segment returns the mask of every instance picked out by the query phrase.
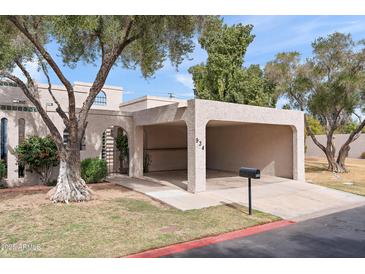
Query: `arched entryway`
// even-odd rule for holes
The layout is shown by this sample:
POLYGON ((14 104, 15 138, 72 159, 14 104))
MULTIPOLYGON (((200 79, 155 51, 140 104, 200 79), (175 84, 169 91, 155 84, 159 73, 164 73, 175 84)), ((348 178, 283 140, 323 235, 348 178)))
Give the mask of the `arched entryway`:
POLYGON ((106 129, 102 134, 102 146, 100 155, 101 159, 107 160, 108 175, 117 174, 129 174, 129 150, 128 135, 126 131, 122 127, 118 126, 111 126, 106 129))

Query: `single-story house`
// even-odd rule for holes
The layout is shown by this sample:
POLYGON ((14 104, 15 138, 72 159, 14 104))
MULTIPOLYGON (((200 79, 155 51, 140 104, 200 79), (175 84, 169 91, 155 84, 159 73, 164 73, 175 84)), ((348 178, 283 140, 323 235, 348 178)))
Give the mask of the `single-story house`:
MULTIPOLYGON (((146 96, 123 103, 123 88, 106 85, 98 95, 88 117, 88 125, 83 143, 80 147, 82 158, 99 157, 107 160, 109 174, 124 172, 123 168, 116 145, 116 137, 121 134, 126 134, 128 138, 129 152, 128 174, 132 177, 144 177, 144 166, 148 165, 149 174, 162 171, 166 173, 177 171, 186 176, 187 190, 192 193, 206 191, 206 176, 210 170, 238 173, 239 167, 244 166, 259 168, 263 174, 304 181, 304 119, 303 112, 196 99, 184 100, 151 96, 146 96)), ((28 135, 46 135, 48 130, 37 111, 18 87, 7 82, 0 82, 0 94, 1 144, 0 149, 1 159, 7 162, 7 183, 9 187, 25 184, 33 184, 39 181, 35 175, 23 170, 19 170, 14 152, 15 147, 28 135)), ((55 111, 55 104, 47 91, 48 85, 38 84, 39 99, 67 142, 67 133, 61 119, 55 111)), ((78 108, 87 96, 91 83, 75 82, 74 87, 78 108)), ((64 87, 53 85, 54 94, 63 105, 67 106, 67 95, 64 87)))

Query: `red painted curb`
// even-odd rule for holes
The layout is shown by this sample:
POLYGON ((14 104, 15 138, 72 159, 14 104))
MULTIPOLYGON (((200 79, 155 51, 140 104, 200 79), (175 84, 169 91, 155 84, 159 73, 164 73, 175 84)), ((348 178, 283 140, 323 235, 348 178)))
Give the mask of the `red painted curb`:
POLYGON ((228 240, 245 237, 256 234, 271 230, 278 228, 284 227, 289 225, 295 223, 295 222, 287 220, 280 220, 282 221, 277 221, 240 230, 224 233, 219 235, 213 236, 187 242, 180 243, 168 246, 155 249, 149 250, 139 253, 128 255, 124 258, 156 258, 188 250, 199 247, 201 247, 228 240))

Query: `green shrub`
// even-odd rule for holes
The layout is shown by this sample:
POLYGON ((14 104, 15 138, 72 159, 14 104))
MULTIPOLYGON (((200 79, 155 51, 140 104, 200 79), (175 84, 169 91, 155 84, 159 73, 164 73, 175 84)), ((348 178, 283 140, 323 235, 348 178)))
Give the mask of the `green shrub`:
POLYGON ((56 186, 57 184, 57 180, 51 180, 47 182, 46 185, 49 186, 56 186))
POLYGON ((27 168, 27 171, 34 172, 38 174, 43 184, 48 184, 52 174, 53 168, 59 164, 59 157, 57 147, 53 139, 49 136, 43 137, 35 136, 31 136, 26 139, 20 144, 15 149, 18 162, 19 166, 23 166, 27 168))
POLYGON ((87 183, 95 183, 100 181, 104 179, 107 175, 107 162, 104 160, 96 158, 88 158, 81 161, 81 176, 85 181, 87 183))
POLYGON ((361 159, 365 159, 365 152, 363 152, 360 157, 361 159))
POLYGON ((6 175, 6 164, 2 161, 0 159, 0 182, 6 175))

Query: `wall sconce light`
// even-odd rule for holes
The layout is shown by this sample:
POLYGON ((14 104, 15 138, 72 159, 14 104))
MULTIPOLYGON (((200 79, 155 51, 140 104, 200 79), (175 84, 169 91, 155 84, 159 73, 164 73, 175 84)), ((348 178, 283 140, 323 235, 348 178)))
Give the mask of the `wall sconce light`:
POLYGON ((15 99, 11 101, 14 103, 17 104, 23 104, 27 103, 23 100, 15 99))

